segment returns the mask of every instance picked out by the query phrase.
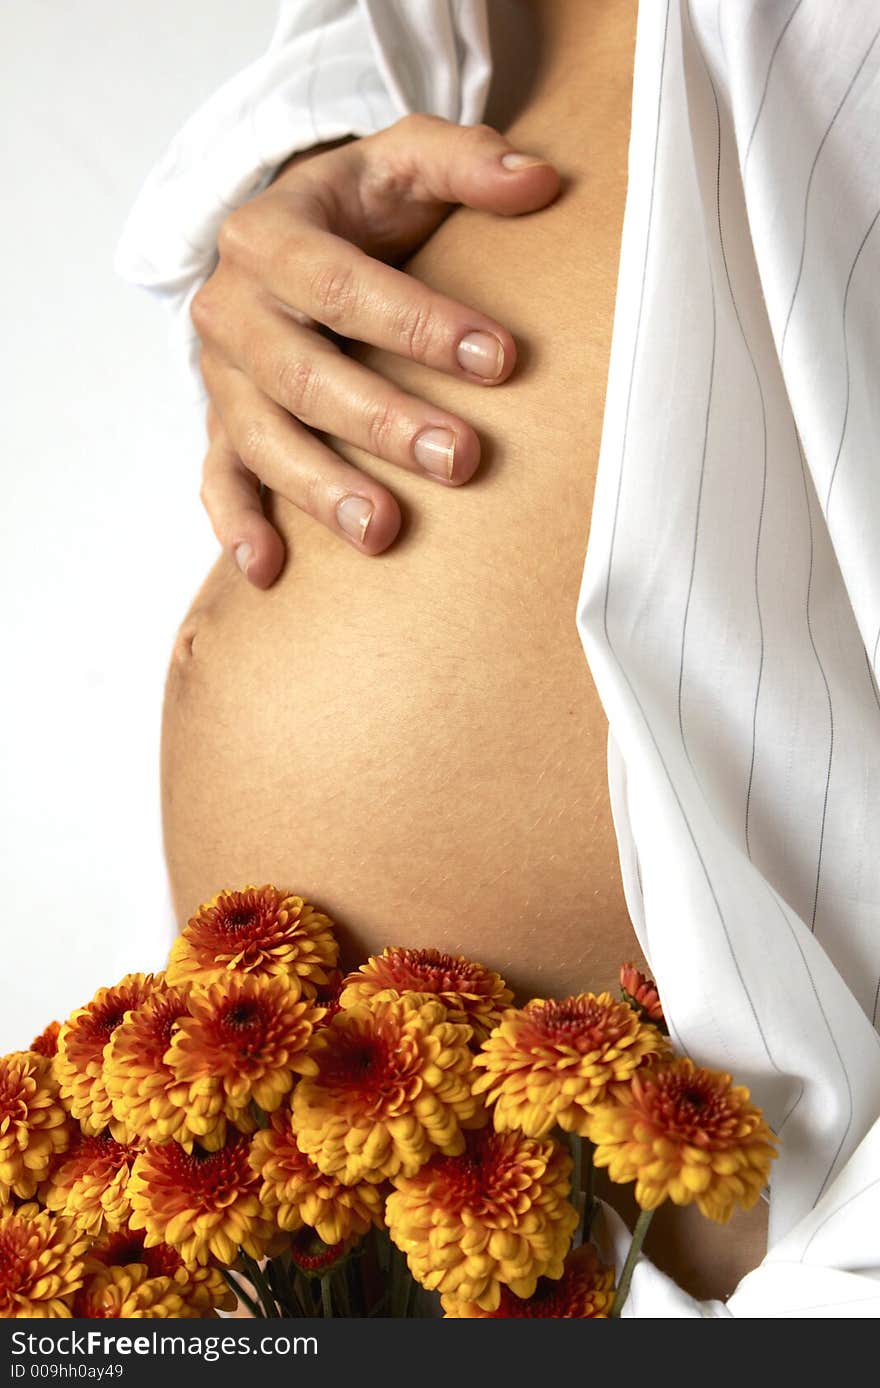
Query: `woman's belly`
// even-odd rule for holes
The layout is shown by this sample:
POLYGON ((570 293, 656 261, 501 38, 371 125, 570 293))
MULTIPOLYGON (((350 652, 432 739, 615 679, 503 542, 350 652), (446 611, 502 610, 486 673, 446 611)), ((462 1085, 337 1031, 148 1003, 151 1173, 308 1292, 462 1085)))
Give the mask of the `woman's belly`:
POLYGON ((472 421, 483 439, 484 460, 477 478, 463 489, 446 490, 348 448, 345 452, 393 489, 406 516, 402 536, 388 554, 367 560, 279 499, 273 509, 291 556, 281 580, 266 594, 249 587, 225 557, 212 570, 181 630, 168 682, 163 753, 165 836, 173 893, 181 920, 223 885, 270 879, 315 899, 340 922, 351 957, 393 943, 431 945, 471 954, 503 973, 522 994, 570 992, 610 984, 620 960, 637 952, 623 901, 606 781, 607 727, 575 629, 576 602, 586 546, 600 434, 625 183, 632 35, 630 18, 604 45, 595 38, 573 84, 557 66, 509 134, 515 146, 554 158, 570 184, 556 205, 534 216, 507 221, 461 210, 453 214, 411 264, 415 275, 506 323, 522 347, 516 377, 498 391, 456 382, 378 353, 363 354, 384 373, 472 421))

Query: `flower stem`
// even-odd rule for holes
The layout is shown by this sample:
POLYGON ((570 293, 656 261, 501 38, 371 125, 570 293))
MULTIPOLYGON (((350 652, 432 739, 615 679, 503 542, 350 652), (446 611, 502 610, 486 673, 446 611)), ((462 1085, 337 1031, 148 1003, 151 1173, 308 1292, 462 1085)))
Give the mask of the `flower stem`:
POLYGON ((610 1318, 620 1318, 628 1296, 633 1273, 653 1216, 654 1210, 642 1210, 639 1215, 616 1292, 610 1318))
POLYGON ((256 1289, 263 1307, 263 1318, 281 1318, 278 1309, 267 1280, 257 1262, 242 1251, 241 1256, 249 1279, 256 1289))
POLYGON ((263 1318, 261 1309, 257 1302, 247 1293, 234 1275, 227 1268, 222 1268, 221 1273, 224 1280, 234 1293, 237 1298, 245 1305, 254 1318, 263 1318))
POLYGON ((334 1314, 330 1275, 326 1274, 320 1278, 322 1309, 324 1318, 333 1318, 334 1314))
POLYGON ((595 1171, 594 1156, 595 1148, 593 1143, 583 1139, 583 1143, 586 1153, 585 1168, 586 1172, 585 1199, 583 1219, 582 1242, 589 1242, 592 1222, 594 1216, 596 1200, 595 1193, 595 1171))

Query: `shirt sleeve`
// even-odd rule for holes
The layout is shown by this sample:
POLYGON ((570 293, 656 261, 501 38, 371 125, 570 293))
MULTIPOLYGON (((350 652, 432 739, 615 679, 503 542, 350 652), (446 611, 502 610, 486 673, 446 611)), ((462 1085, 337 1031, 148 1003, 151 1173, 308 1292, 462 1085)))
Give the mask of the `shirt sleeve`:
POLYGON ((266 53, 220 88, 182 127, 148 176, 127 219, 115 256, 116 272, 164 300, 171 314, 172 348, 198 379, 197 340, 189 319, 190 300, 215 267, 218 230, 226 216, 268 185, 279 165, 296 152, 348 135, 363 136, 383 129, 411 111, 426 111, 466 125, 482 119, 491 70, 484 0, 426 0, 418 6, 390 0, 283 0, 276 27, 266 53))

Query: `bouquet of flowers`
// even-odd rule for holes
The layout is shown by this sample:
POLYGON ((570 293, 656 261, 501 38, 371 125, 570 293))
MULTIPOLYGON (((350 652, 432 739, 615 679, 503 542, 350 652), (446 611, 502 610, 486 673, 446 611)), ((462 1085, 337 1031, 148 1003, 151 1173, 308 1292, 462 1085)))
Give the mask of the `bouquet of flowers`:
POLYGON ((332 920, 296 894, 253 886, 222 892, 198 910, 175 943, 163 974, 130 974, 19 1052, 0 1058, 0 1316, 208 1318, 238 1308, 255 1316, 619 1317, 652 1210, 668 1199, 722 1222, 759 1199, 775 1152, 773 1136, 744 1089, 672 1052, 655 987, 629 965, 621 971, 622 997, 588 993, 516 1006, 503 978, 477 962, 432 950, 389 948, 343 977, 332 920), (642 1213, 618 1285, 590 1240, 593 1169, 606 1167, 613 1182, 634 1183, 642 1213))

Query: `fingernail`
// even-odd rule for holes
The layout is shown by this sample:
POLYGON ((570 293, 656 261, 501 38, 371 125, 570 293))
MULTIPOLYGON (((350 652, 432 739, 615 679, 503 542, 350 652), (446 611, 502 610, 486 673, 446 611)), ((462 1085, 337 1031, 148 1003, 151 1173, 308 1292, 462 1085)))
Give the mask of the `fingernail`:
POLYGON ((433 427, 422 431, 414 440, 413 451, 417 462, 427 471, 446 480, 451 480, 453 474, 455 441, 455 435, 448 429, 433 427))
POLYGON ((501 157, 501 164, 510 171, 518 171, 522 169, 547 164, 545 159, 527 154, 515 152, 508 152, 501 157))
POLYGON ((246 577, 248 568, 254 557, 252 548, 248 543, 244 542, 235 547, 234 556, 240 569, 246 577))
POLYGON ((374 511, 372 503, 362 497, 355 495, 348 495, 339 502, 336 507, 337 520, 341 528, 350 536, 363 543, 374 511))
POLYGON ((504 352, 500 340, 489 332, 476 331, 466 335, 459 343, 457 349, 458 362, 463 368, 485 379, 495 379, 500 375, 504 365, 504 352))

